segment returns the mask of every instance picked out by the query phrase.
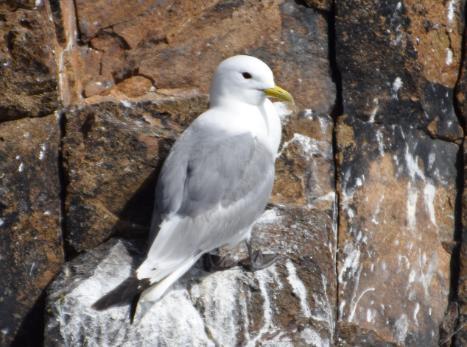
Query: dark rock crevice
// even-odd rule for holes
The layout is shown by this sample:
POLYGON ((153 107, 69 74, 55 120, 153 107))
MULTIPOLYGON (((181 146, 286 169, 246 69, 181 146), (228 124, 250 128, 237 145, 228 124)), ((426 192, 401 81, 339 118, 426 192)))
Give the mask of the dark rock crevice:
POLYGON ((65 112, 61 111, 57 113, 59 118, 60 136, 60 144, 58 156, 58 168, 60 188, 60 221, 64 254, 64 258, 66 262, 74 258, 78 253, 66 242, 68 234, 67 229, 67 223, 65 203, 66 202, 68 181, 67 174, 67 170, 64 158, 64 149, 63 142, 66 135, 66 117, 65 112))
POLYGON ((339 187, 338 170, 339 166, 337 154, 338 152, 336 127, 338 117, 343 114, 342 81, 340 71, 337 63, 336 48, 336 35, 335 20, 337 16, 335 2, 334 0, 331 5, 330 12, 326 15, 328 26, 328 44, 329 60, 332 79, 335 85, 336 91, 336 97, 334 106, 331 112, 331 116, 333 120, 332 149, 332 152, 334 164, 334 177, 335 199, 335 218, 336 228, 335 253, 334 257, 335 263, 336 284, 335 313, 335 323, 336 329, 334 339, 337 340, 337 322, 339 318, 339 284, 337 275, 338 273, 338 261, 339 229, 339 187))
POLYGON ((55 33, 57 41, 61 44, 64 44, 66 40, 64 26, 63 27, 62 16, 62 12, 60 4, 60 0, 49 0, 49 3, 52 16, 54 24, 55 33))
POLYGON ((463 222, 463 214, 465 214, 463 203, 463 197, 465 186, 465 138, 466 128, 465 100, 460 100, 457 96, 457 92, 462 93, 461 89, 465 87, 462 80, 466 62, 466 33, 467 5, 464 4, 463 15, 464 25, 464 29, 461 46, 461 54, 459 67, 453 100, 454 110, 458 120, 464 131, 464 139, 460 145, 456 163, 457 173, 457 194, 455 204, 455 217, 454 246, 451 261, 451 283, 449 297, 451 307, 455 307, 456 313, 455 318, 458 322, 453 322, 453 325, 456 329, 445 339, 450 342, 453 347, 457 345, 456 336, 458 332, 465 328, 465 322, 458 316, 461 309, 462 301, 459 297, 459 287, 461 284, 461 268, 462 256, 461 249, 462 243, 467 241, 463 237, 463 233, 465 226, 463 222))

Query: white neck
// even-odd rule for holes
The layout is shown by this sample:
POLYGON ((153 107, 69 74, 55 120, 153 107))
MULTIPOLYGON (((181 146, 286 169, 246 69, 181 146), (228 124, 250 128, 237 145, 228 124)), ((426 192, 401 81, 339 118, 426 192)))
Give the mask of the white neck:
POLYGON ((237 99, 227 98, 218 98, 214 105, 210 101, 211 105, 210 110, 206 113, 205 120, 210 125, 232 134, 238 134, 248 132, 252 133, 255 137, 270 149, 271 153, 275 156, 277 153, 281 138, 281 126, 279 117, 276 110, 271 101, 265 98, 264 102, 260 105, 253 105, 241 101, 237 99))

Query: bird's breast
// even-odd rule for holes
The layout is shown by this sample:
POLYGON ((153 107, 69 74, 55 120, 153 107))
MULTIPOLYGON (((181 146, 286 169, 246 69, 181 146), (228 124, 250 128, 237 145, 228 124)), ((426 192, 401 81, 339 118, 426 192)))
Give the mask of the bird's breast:
POLYGON ((261 107, 249 105, 244 105, 233 107, 218 107, 210 109, 199 118, 199 125, 205 127, 229 134, 233 136, 241 134, 250 133, 259 142, 269 149, 274 156, 277 152, 280 140, 280 121, 275 109, 270 102, 261 107))

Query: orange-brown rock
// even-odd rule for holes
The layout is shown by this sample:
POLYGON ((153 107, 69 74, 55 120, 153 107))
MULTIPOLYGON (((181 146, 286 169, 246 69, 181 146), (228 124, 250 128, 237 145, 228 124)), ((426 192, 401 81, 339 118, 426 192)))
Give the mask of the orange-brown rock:
MULTIPOLYGON (((459 303, 459 317, 456 329, 461 329, 456 334, 454 340, 456 346, 462 346, 467 344, 467 188, 467 143, 464 136, 463 150, 464 178, 463 186, 464 190, 462 194, 462 215, 461 217, 462 231, 459 236, 461 243, 459 258, 459 276, 457 299, 459 303)), ((466 128, 467 116, 467 60, 466 56, 467 48, 467 40, 465 39, 467 31, 467 26, 464 29, 464 57, 458 83, 456 89, 457 112, 463 118, 464 132, 466 128)))
POLYGON ((125 95, 129 97, 136 97, 141 96, 146 94, 150 91, 153 86, 151 80, 145 77, 139 76, 133 76, 117 84, 117 89, 125 95))
POLYGON ((75 92, 86 97, 102 93, 101 88, 95 88, 97 84, 109 86, 132 76, 148 77, 158 89, 185 88, 194 87, 207 92, 213 71, 220 61, 229 56, 242 53, 254 55, 265 60, 275 71, 277 83, 294 92, 294 96, 299 105, 323 113, 330 112, 334 99, 334 85, 330 79, 327 51, 327 23, 324 16, 318 15, 311 9, 289 0, 285 1, 276 0, 258 1, 253 0, 225 2, 212 0, 208 1, 171 1, 153 6, 150 1, 106 2, 77 1, 76 5, 81 40, 89 44, 76 50, 77 60, 74 78, 82 80, 72 88, 86 88, 75 92))
MULTIPOLYGON (((338 304, 340 325, 352 325, 364 330, 363 335, 373 334, 386 343, 400 344, 406 346, 439 345, 439 329, 447 308, 451 288, 450 267, 452 246, 456 229, 457 159, 460 148, 458 144, 463 135, 453 102, 453 90, 459 68, 461 32, 460 3, 446 3, 430 1, 385 1, 361 0, 336 2, 336 38, 337 60, 342 79, 343 116, 339 117, 336 131, 339 202, 338 304)), ((348 334, 344 330, 337 335, 348 334)), ((374 345, 367 341, 365 345, 374 345)))
MULTIPOLYGON (((74 101, 81 104, 65 110, 64 160, 67 184, 65 207, 67 245, 75 251, 82 252, 100 244, 112 235, 144 235, 151 215, 154 185, 158 170, 172 142, 194 117, 206 109, 207 101, 200 93, 206 92, 214 69, 221 60, 229 55, 246 53, 260 57, 273 68, 278 84, 292 91, 299 105, 293 115, 283 111, 284 141, 277 168, 277 180, 272 200, 275 205, 261 218, 254 232, 256 246, 278 252, 283 256, 274 269, 254 277, 236 269, 241 278, 218 272, 200 287, 210 286, 224 276, 230 284, 223 288, 240 289, 246 300, 232 306, 236 313, 228 314, 222 310, 215 311, 215 320, 209 313, 217 304, 217 298, 203 293, 191 303, 178 303, 180 308, 191 310, 195 304, 201 315, 193 321, 188 317, 179 315, 180 322, 205 322, 207 327, 227 319, 236 325, 227 333, 222 326, 209 328, 214 340, 244 343, 256 341, 303 344, 320 341, 326 346, 332 342, 334 333, 336 228, 334 170, 332 151, 332 120, 329 115, 335 99, 335 88, 329 75, 327 23, 323 15, 293 1, 248 1, 217 1, 169 2, 148 6, 148 2, 127 2, 116 10, 111 3, 77 1, 78 30, 82 45, 74 47, 70 56, 77 58, 69 71, 74 71, 70 88, 83 97, 74 101), (263 308, 252 312, 243 308, 243 303, 263 308), (252 287, 242 280, 251 276, 252 287), (200 90, 189 94, 186 89, 200 90), (108 17, 102 14, 114 11, 108 17)), ((46 336, 46 344, 59 344, 71 334, 82 334, 72 323, 61 333, 56 320, 58 309, 69 302, 55 300, 56 294, 74 300, 62 277, 51 292, 49 303, 52 314, 46 336)), ((90 257, 105 262, 127 257, 112 240, 101 250, 75 259, 76 265, 90 257)), ((136 333, 161 342, 169 334, 160 321, 150 334, 141 329, 136 333)), ((107 332, 127 329, 127 320, 103 321, 107 332)), ((176 340, 195 343, 204 330, 194 328, 190 335, 177 334, 176 340)), ((96 333, 88 334, 87 339, 106 339, 97 321, 85 323, 96 333)), ((78 304, 74 317, 81 322, 83 307, 78 304)), ((83 273, 72 281, 89 284, 83 273)), ((232 256, 244 255, 244 250, 233 250, 232 256)), ((164 305, 163 311, 171 312, 171 305, 164 305)), ((126 342, 131 343, 135 337, 127 337, 126 342)))
POLYGON ((329 116, 316 114, 309 109, 292 115, 283 120, 284 129, 283 144, 280 151, 280 155, 276 163, 276 178, 271 202, 278 204, 303 205, 312 205, 319 209, 328 210, 331 214, 335 197, 334 174, 334 166, 332 148, 332 134, 333 122, 329 116))
POLYGON ((0 121, 29 117, 42 116, 52 113, 58 107, 57 82, 57 69, 55 63, 53 51, 54 47, 49 42, 55 36, 44 5, 34 8, 34 2, 13 2, 0 2, 0 121))
MULTIPOLYGON (((44 307, 41 294, 63 263, 62 237, 66 240, 67 260, 81 254, 67 263, 49 291, 45 345, 174 345, 418 346, 467 345, 467 296, 466 195, 461 196, 461 145, 466 118, 465 1, 453 0, 165 0, 56 0, 0 0, 0 259, 7 265, 0 269, 0 345, 30 347, 41 343, 44 307), (144 238, 149 224, 156 175, 172 143, 189 122, 207 107, 206 95, 214 69, 222 59, 235 54, 257 55, 273 68, 277 83, 292 92, 298 104, 294 113, 282 112, 283 141, 276 167, 276 180, 270 206, 254 228, 253 240, 257 247, 282 254, 275 266, 252 274, 238 268, 209 274, 196 267, 174 287, 145 324, 129 326, 127 305, 98 314, 88 307, 93 299, 127 276, 140 257, 141 240, 106 240, 113 235, 144 238), (338 88, 337 99, 331 71, 338 88)), ((238 258, 246 255, 243 247, 220 250, 220 254, 238 258)))
MULTIPOLYGON (((63 250, 60 220, 60 188, 58 168, 58 157, 60 134, 58 119, 54 114, 43 118, 30 118, 9 122, 0 123, 0 255, 1 263, 0 273, 0 346, 7 346, 12 342, 25 317, 33 308, 43 291, 58 271, 63 261, 63 250)), ((32 326, 28 336, 33 336, 37 329, 32 326)))
POLYGON ((331 8, 332 4, 332 0, 304 0, 304 3, 309 6, 316 9, 320 10, 329 11, 331 8))

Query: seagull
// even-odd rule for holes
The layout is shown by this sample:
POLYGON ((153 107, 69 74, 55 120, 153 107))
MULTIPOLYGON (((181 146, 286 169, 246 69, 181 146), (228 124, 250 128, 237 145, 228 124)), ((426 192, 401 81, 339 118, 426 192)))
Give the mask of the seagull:
MULTIPOLYGON (((245 55, 237 55, 222 61, 215 72, 210 91, 210 108, 195 119, 174 144, 161 170, 156 187, 155 202, 150 231, 148 252, 145 259, 130 277, 113 290, 94 303, 93 308, 103 310, 123 302, 132 301, 130 316, 132 323, 138 302, 157 303, 172 285, 196 263, 202 255, 211 253, 222 246, 234 246, 245 240, 248 249, 250 268, 253 272, 268 267, 276 260, 276 255, 263 253, 259 250, 254 251, 251 242, 251 229, 256 219, 263 213, 272 191, 275 171, 274 166, 281 138, 281 125, 279 116, 272 102, 268 97, 293 104, 293 98, 290 93, 275 84, 272 70, 260 59, 245 55)), ((214 258, 213 265, 224 263, 222 259, 214 258)))

